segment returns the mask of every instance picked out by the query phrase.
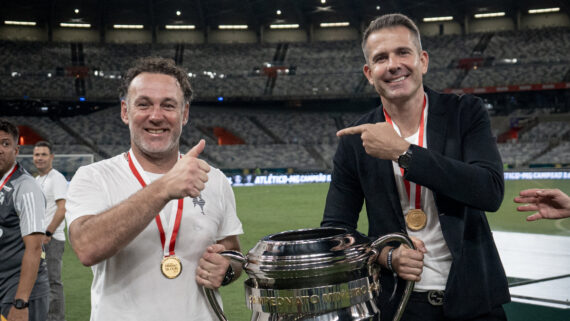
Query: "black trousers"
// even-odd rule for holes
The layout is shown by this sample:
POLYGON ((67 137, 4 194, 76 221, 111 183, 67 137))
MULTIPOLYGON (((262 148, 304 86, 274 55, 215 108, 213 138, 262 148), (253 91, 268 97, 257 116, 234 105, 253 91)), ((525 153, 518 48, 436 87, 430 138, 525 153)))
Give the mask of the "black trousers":
MULTIPOLYGON (((430 299, 428 292, 413 292, 401 319, 401 321, 456 321, 443 316, 443 305, 437 305, 439 302, 437 297, 432 295, 430 299)), ((490 313, 467 320, 462 321, 507 321, 505 310, 501 307, 494 308, 490 313)), ((386 321, 390 320, 382 320, 386 321)))

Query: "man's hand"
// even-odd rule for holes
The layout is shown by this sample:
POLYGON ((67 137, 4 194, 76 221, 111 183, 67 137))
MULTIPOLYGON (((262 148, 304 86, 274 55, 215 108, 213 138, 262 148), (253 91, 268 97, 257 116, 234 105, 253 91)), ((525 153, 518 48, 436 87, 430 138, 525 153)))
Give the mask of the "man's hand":
POLYGON ((424 244, 421 240, 414 237, 410 237, 416 249, 417 250, 413 250, 406 245, 402 245, 393 251, 392 264, 393 268, 400 278, 409 281, 413 281, 417 282, 421 280, 420 276, 422 272, 424 255, 427 251, 424 244))
POLYGON ((560 190, 558 189, 528 189, 520 191, 519 196, 514 199, 514 203, 527 203, 527 205, 518 206, 516 210, 522 212, 533 211, 537 212, 527 217, 527 221, 533 221, 541 219, 557 219, 570 217, 570 197, 560 190))
POLYGON ((20 309, 16 309, 13 305, 10 309, 7 319, 9 321, 28 321, 29 319, 29 310, 28 308, 20 309))
POLYGON ((205 142, 202 138, 198 144, 194 146, 191 150, 180 159, 170 171, 161 178, 165 180, 165 184, 169 198, 172 199, 179 199, 187 196, 194 197, 199 196, 201 191, 205 188, 205 184, 208 180, 208 176, 207 174, 210 170, 210 166, 203 160, 197 158, 201 154, 205 147, 205 142))
POLYGON ((198 266, 196 270, 196 280, 199 285, 212 289, 216 289, 220 287, 230 263, 228 259, 219 254, 217 254, 225 250, 224 246, 220 244, 213 244, 208 247, 201 258, 200 258, 198 266))
POLYGON ((388 160, 397 161, 398 157, 408 149, 410 145, 406 140, 399 136, 393 128, 392 125, 386 122, 380 122, 373 124, 363 124, 358 126, 345 128, 337 132, 338 137, 347 135, 360 134, 363 146, 367 154, 376 158, 388 160))

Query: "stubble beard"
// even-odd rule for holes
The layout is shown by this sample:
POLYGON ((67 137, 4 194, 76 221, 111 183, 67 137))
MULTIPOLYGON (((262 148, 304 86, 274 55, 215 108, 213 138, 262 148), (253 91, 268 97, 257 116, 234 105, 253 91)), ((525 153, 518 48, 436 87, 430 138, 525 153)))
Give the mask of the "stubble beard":
POLYGON ((141 137, 135 134, 131 128, 130 133, 132 138, 131 141, 132 147, 136 147, 139 151, 141 153, 146 157, 150 159, 161 159, 170 154, 175 152, 178 153, 179 149, 179 142, 181 134, 181 129, 176 138, 173 134, 170 138, 167 145, 163 147, 157 146, 151 142, 147 142, 141 137))

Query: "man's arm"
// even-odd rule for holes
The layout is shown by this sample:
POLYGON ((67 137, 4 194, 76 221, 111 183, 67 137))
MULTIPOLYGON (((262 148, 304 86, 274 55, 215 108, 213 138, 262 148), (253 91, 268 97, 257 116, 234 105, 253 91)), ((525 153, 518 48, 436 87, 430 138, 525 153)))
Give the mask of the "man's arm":
POLYGON ((424 255, 427 251, 424 243, 420 239, 410 236, 416 250, 410 248, 406 245, 402 245, 394 249, 392 246, 386 246, 382 249, 380 254, 377 259, 377 263, 392 271, 397 273, 399 277, 405 280, 417 282, 421 280, 420 276, 423 270, 423 263, 424 255), (392 251, 391 259, 388 259, 388 252, 392 251))
POLYGON ((42 243, 43 235, 40 233, 35 233, 23 237, 25 249, 21 265, 21 274, 19 283, 15 298, 19 298, 28 301, 30 295, 36 280, 41 259, 42 249, 42 243))
POLYGON ((73 221, 69 227, 69 234, 70 242, 80 261, 86 266, 92 266, 114 255, 132 241, 155 217, 169 201, 164 184, 157 180, 133 195, 118 205, 98 215, 85 215, 73 221))
MULTIPOLYGON (((58 199, 57 201, 56 199, 56 204, 57 208, 53 218, 46 229, 46 231, 48 231, 52 233, 53 234, 57 228, 58 228, 65 218, 65 199, 58 199)), ((47 237, 44 240, 45 245, 51 241, 51 237, 47 237)))
POLYGON ((132 241, 155 217, 170 200, 182 198, 188 196, 197 197, 203 189, 208 178, 207 173, 210 169, 209 165, 204 161, 197 158, 204 148, 203 140, 179 160, 173 168, 163 176, 119 204, 100 214, 82 216, 71 223, 69 229, 70 242, 79 259, 84 265, 89 266, 96 264, 114 255, 132 241))
MULTIPOLYGON (((366 152, 373 157, 395 161, 401 153, 409 147, 412 152, 412 160, 403 178, 426 187, 439 194, 471 207, 489 211, 496 211, 502 202, 504 191, 504 182, 501 158, 496 145, 496 140, 491 134, 489 116, 480 99, 463 101, 439 103, 460 105, 454 110, 450 109, 445 117, 436 120, 437 114, 431 114, 430 119, 434 123, 433 127, 437 127, 439 123, 446 126, 446 137, 440 137, 449 153, 445 155, 431 149, 408 144, 396 134, 390 124, 383 122, 372 124, 365 124, 344 129, 338 132, 338 136, 353 135, 359 135, 366 152)), ((429 133, 440 134, 436 131, 428 132, 428 140, 429 133)))
MULTIPOLYGON (((22 259, 20 277, 16 294, 14 299, 21 299, 28 302, 30 295, 35 284, 41 259, 42 251, 42 242, 44 235, 40 233, 34 233, 23 237, 25 248, 24 254, 22 259)), ((27 320, 28 309, 24 309, 20 310, 12 308, 8 316, 8 320, 27 320)))

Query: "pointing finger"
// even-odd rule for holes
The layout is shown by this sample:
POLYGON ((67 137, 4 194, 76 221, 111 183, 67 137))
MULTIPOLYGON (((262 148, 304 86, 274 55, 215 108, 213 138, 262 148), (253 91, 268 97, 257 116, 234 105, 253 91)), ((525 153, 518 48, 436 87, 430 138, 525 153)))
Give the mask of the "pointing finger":
POLYGON ((360 134, 365 131, 368 126, 367 124, 362 124, 362 125, 351 127, 345 128, 341 130, 336 133, 337 137, 346 136, 344 135, 360 134))
POLYGON ((361 134, 364 132, 367 127, 367 124, 362 124, 362 125, 351 127, 345 128, 341 130, 340 130, 336 133, 337 137, 346 136, 346 135, 361 134))

